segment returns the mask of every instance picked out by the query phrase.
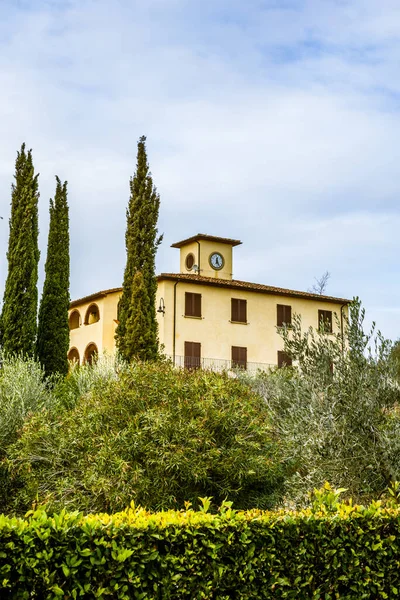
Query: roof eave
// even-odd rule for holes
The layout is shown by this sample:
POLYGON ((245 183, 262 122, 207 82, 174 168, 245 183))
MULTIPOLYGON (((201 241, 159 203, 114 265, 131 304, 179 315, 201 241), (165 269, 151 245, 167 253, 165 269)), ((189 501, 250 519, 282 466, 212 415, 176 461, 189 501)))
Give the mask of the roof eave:
POLYGON ((174 248, 180 248, 191 243, 201 240, 208 241, 212 241, 221 243, 225 243, 234 247, 242 244, 243 243, 239 240, 228 238, 219 237, 206 234, 199 233, 186 239, 172 244, 171 247, 174 248))
POLYGON ((114 293, 118 292, 122 292, 122 287, 117 288, 113 288, 106 290, 100 291, 78 299, 71 301, 69 307, 70 309, 95 300, 103 298, 108 295, 114 293))
POLYGON ((262 288, 253 286, 258 284, 253 284, 249 282, 239 282, 236 280, 227 280, 217 279, 213 280, 202 276, 193 276, 182 274, 177 274, 161 273, 157 278, 158 281, 166 280, 175 281, 182 281, 198 285, 203 285, 231 289, 247 291, 271 295, 292 297, 309 300, 315 300, 320 302, 347 305, 351 303, 351 300, 347 299, 327 296, 280 288, 275 288, 267 286, 262 288))

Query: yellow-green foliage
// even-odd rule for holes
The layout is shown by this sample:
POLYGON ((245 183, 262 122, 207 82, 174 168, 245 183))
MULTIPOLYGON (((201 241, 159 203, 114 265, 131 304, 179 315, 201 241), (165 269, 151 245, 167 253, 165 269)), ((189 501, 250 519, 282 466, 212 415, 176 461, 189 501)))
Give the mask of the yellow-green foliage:
POLYGON ((327 489, 322 495, 317 493, 311 508, 300 512, 233 511, 228 502, 215 514, 207 513, 208 499, 203 499, 203 511, 196 512, 192 510, 152 513, 134 507, 113 515, 101 514, 84 516, 80 513, 61 513, 50 517, 42 510, 30 513, 23 519, 0 516, 0 596, 10 598, 50 598, 191 599, 305 599, 378 599, 398 597, 400 590, 400 509, 375 502, 366 507, 340 504, 335 493, 327 489))
POLYGON ((108 379, 101 377, 102 385, 94 385, 76 402, 37 412, 25 420, 15 444, 7 448, 7 455, 3 462, 8 481, 8 493, 3 495, 0 486, 0 512, 24 514, 35 500, 46 504, 48 512, 65 509, 89 512, 118 512, 132 501, 153 510, 182 508, 188 499, 195 507, 200 496, 212 496, 216 506, 226 499, 235 502, 235 508, 245 509, 255 507, 269 509, 281 498, 282 486, 289 462, 282 459, 284 442, 277 438, 269 423, 269 410, 265 402, 240 381, 220 374, 202 371, 191 372, 174 370, 169 364, 137 363, 125 368, 119 375, 108 379))

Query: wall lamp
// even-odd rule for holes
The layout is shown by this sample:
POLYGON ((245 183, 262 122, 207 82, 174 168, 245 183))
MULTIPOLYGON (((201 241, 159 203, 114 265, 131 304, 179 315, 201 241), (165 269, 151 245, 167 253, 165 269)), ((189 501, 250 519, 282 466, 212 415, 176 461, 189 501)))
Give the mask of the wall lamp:
POLYGON ((161 296, 159 306, 157 310, 158 313, 162 313, 164 318, 165 314, 165 305, 164 300, 161 296))

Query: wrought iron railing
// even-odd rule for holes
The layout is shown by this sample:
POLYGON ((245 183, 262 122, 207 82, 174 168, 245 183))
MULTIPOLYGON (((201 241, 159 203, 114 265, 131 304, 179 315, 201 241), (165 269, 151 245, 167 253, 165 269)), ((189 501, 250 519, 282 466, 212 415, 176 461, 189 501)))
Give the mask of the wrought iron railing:
POLYGON ((198 369, 198 368, 220 372, 225 371, 245 370, 251 373, 255 373, 258 371, 269 371, 276 368, 276 365, 265 363, 237 361, 222 359, 175 355, 166 355, 166 357, 172 361, 175 366, 179 368, 198 369))

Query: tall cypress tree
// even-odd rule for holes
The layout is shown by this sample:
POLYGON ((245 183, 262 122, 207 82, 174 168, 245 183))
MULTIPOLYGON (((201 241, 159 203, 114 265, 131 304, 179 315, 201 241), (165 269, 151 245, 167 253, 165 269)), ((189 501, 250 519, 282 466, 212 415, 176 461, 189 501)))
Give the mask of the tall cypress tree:
POLYGON ((129 311, 126 323, 125 350, 126 354, 130 357, 139 357, 143 360, 150 360, 154 359, 154 338, 152 326, 152 311, 149 310, 150 306, 148 294, 141 271, 137 271, 133 279, 131 305, 134 309, 129 311))
POLYGON ((8 273, 6 281, 1 319, 1 342, 4 352, 8 354, 17 353, 29 356, 34 356, 35 341, 37 328, 37 314, 38 294, 37 290, 38 268, 40 253, 38 247, 38 173, 35 176, 31 149, 27 152, 23 143, 21 149, 17 154, 15 169, 15 182, 12 187, 10 230, 7 256, 8 262, 8 273))
POLYGON ((129 361, 135 358, 143 360, 155 360, 158 356, 158 331, 155 305, 157 286, 155 271, 155 260, 157 249, 162 240, 162 236, 158 237, 157 223, 159 214, 160 198, 154 185, 147 160, 146 147, 146 136, 139 138, 138 147, 136 173, 130 181, 130 198, 127 211, 127 226, 125 240, 126 244, 127 260, 125 269, 122 294, 118 308, 118 316, 119 322, 116 332, 116 341, 119 352, 123 358, 129 361), (145 327, 146 331, 141 331, 141 327, 145 327), (140 271, 140 276, 135 277, 140 271))
POLYGON ((38 332, 36 344, 36 354, 37 358, 44 368, 46 375, 55 373, 68 374, 68 365, 67 354, 69 346, 69 336, 68 313, 70 300, 69 289, 70 267, 69 244, 69 212, 67 200, 67 182, 61 183, 60 179, 56 176, 56 189, 54 200, 50 198, 50 220, 44 286, 39 311, 38 332))

